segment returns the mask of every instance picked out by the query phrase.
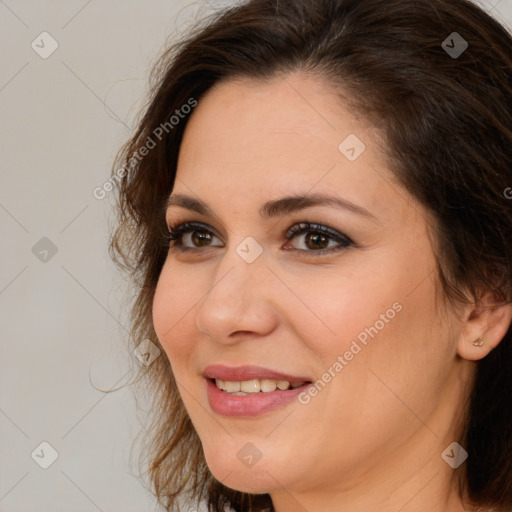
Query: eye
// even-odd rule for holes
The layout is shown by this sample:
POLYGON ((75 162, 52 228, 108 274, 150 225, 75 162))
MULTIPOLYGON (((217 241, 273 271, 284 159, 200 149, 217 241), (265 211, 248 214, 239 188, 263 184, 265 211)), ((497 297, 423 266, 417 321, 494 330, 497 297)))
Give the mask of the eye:
POLYGON ((300 223, 290 228, 286 235, 288 240, 298 237, 300 235, 305 234, 304 241, 304 246, 308 249, 314 249, 312 250, 293 249, 303 252, 315 253, 314 256, 338 251, 346 248, 354 244, 352 240, 345 235, 325 226, 307 222, 300 223), (338 242, 338 245, 328 246, 329 242, 338 242))
MULTIPOLYGON (((292 250, 307 253, 314 253, 313 255, 318 255, 342 250, 354 244, 352 240, 345 235, 322 225, 314 224, 307 222, 298 224, 289 229, 285 236, 288 241, 303 234, 307 234, 304 238, 304 245, 307 249, 292 249, 292 250), (333 246, 329 247, 329 242, 338 242, 333 246)), ((183 252, 192 250, 194 251, 210 247, 218 247, 210 244, 212 238, 218 238, 211 230, 201 223, 189 222, 168 227, 170 248, 183 252), (193 246, 188 246, 186 242, 190 242, 193 246)))
POLYGON ((175 226, 168 226, 169 232, 168 236, 171 248, 177 248, 179 251, 184 252, 190 250, 194 250, 201 247, 208 247, 213 235, 215 237, 213 233, 202 224, 198 223, 186 222, 188 223, 179 224, 175 226), (194 244, 198 243, 198 246, 192 247, 188 247, 183 244, 184 239, 190 241, 194 244))

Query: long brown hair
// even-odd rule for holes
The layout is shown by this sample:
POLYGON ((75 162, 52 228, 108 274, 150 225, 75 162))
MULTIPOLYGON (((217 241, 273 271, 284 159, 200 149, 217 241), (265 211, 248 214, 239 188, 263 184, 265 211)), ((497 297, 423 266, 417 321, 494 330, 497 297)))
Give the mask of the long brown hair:
MULTIPOLYGON (((117 182, 117 224, 110 247, 113 260, 130 275, 137 288, 131 314, 134 347, 147 338, 163 351, 153 328, 151 310, 154 291, 167 253, 164 205, 173 188, 180 145, 190 112, 216 82, 237 77, 267 78, 299 69, 327 80, 347 94, 352 107, 383 132, 389 168, 412 195, 420 201, 434 217, 437 268, 446 298, 454 305, 469 301, 460 290, 467 289, 478 303, 480 290, 493 292, 498 301, 512 301, 512 93, 512 37, 502 25, 468 0, 250 0, 213 15, 163 52, 150 76, 151 91, 133 137, 120 149, 112 172, 117 182)), ((167 510, 177 510, 177 499, 186 493, 208 502, 210 511, 222 512, 225 502, 238 512, 273 510, 269 495, 251 495, 229 489, 216 480, 207 468, 199 439, 183 405, 167 357, 159 357, 144 371, 145 385, 151 391, 153 420, 147 433, 149 474, 158 500, 167 510)), ((512 385, 512 333, 510 328, 499 346, 478 363, 475 385, 471 392, 462 442, 470 456, 460 470, 460 487, 474 504, 500 511, 512 509, 512 402, 509 396, 512 385)))

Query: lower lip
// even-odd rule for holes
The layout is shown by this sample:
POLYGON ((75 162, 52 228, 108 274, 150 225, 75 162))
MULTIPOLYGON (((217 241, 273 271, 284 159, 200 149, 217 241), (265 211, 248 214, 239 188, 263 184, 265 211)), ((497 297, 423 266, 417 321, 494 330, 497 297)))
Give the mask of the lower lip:
POLYGON ((212 410, 219 414, 232 417, 253 417, 279 408, 291 402, 302 392, 308 388, 311 384, 307 384, 300 387, 283 391, 262 392, 246 395, 232 395, 218 388, 212 380, 206 378, 207 386, 207 394, 209 403, 212 410))

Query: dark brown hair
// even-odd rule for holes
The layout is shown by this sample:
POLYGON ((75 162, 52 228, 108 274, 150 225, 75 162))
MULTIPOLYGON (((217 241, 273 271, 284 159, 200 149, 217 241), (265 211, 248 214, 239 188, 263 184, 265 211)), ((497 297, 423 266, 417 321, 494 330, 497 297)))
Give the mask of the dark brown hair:
MULTIPOLYGON (((190 109, 182 106, 196 104, 217 82, 242 76, 262 80, 287 72, 302 71, 331 82, 350 99, 351 107, 380 130, 386 143, 388 166, 405 188, 426 207, 434 220, 437 269, 446 299, 453 305, 468 303, 468 293, 477 303, 483 291, 492 292, 498 301, 512 301, 512 200, 507 198, 512 184, 512 38, 504 27, 468 0, 251 0, 216 13, 161 55, 150 77, 151 92, 134 136, 120 149, 113 172, 118 180, 118 224, 110 245, 112 257, 134 280, 137 286, 131 316, 134 345, 147 338, 162 349, 153 328, 151 310, 155 288, 167 253, 164 205, 173 188, 180 145, 190 109), (469 45, 461 55, 450 54, 456 31, 469 45)), ((149 472, 156 496, 167 510, 177 510, 177 498, 185 492, 208 501, 210 510, 221 512, 227 502, 237 511, 252 512, 273 508, 269 495, 251 495, 226 488, 212 476, 205 462, 200 441, 182 403, 167 357, 159 357, 148 367, 145 374, 154 402, 148 449, 149 472)), ((460 441, 470 455, 459 471, 460 490, 476 505, 499 511, 512 509, 512 402, 509 395, 512 385, 512 333, 510 328, 501 343, 477 364, 476 378, 467 409, 464 431, 460 441)))

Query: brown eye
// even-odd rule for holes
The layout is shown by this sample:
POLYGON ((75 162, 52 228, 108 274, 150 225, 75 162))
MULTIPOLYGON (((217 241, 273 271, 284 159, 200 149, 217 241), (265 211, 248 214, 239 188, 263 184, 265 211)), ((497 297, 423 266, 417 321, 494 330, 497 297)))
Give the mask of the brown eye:
POLYGON ((315 249, 323 249, 327 247, 329 241, 328 237, 322 234, 316 233, 308 233, 305 238, 305 243, 308 248, 315 249))
POLYGON ((208 245, 208 242, 211 241, 211 235, 205 232, 197 231, 193 231, 191 235, 191 239, 195 245, 199 246, 203 246, 208 245))
POLYGON ((286 237, 289 240, 297 237, 305 233, 304 240, 304 245, 307 249, 293 249, 303 252, 318 255, 338 251, 353 245, 353 241, 345 235, 329 228, 321 225, 306 223, 301 223, 291 228, 286 237), (333 246, 329 247, 329 242, 335 242, 333 246))
POLYGON ((211 231, 200 224, 192 223, 185 223, 174 227, 169 227, 169 233, 168 238, 170 243, 170 247, 175 248, 181 251, 193 250, 211 246, 211 239, 217 237, 211 231))
MULTIPOLYGON (((290 240, 304 234, 304 248, 292 249, 306 254, 320 255, 337 251, 347 248, 353 244, 352 240, 346 236, 325 226, 307 223, 301 223, 290 229, 286 235, 286 239, 290 240), (334 245, 329 246, 330 243, 334 245)), ((200 250, 201 248, 216 247, 220 247, 211 243, 213 238, 218 238, 214 233, 203 225, 198 223, 184 223, 174 227, 169 227, 169 236, 170 248, 175 249, 182 252, 200 250)))

